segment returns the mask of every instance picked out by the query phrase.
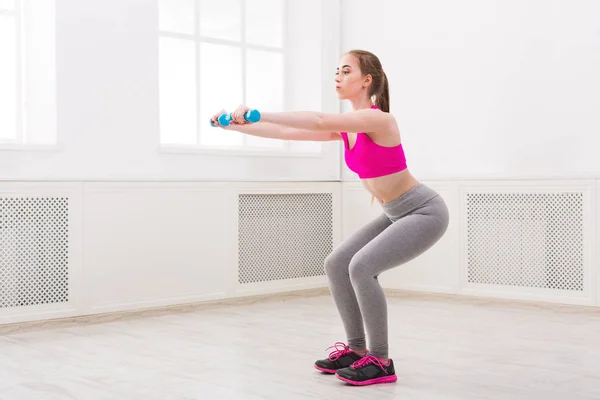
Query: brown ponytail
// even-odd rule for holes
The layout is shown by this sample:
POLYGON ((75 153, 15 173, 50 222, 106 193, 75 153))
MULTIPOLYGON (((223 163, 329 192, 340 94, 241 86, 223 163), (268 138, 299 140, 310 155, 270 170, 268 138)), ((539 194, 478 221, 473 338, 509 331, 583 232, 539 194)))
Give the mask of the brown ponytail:
POLYGON ((383 88, 380 94, 376 96, 377 107, 381 110, 389 113, 390 108, 389 107, 390 104, 389 86, 386 74, 382 70, 383 76, 383 88))

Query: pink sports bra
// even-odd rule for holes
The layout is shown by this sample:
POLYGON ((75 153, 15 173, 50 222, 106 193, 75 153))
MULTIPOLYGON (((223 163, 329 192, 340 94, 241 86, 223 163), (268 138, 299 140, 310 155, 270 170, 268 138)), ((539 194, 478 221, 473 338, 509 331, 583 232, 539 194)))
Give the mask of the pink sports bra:
MULTIPOLYGON (((356 141, 351 150, 349 145, 347 132, 341 132, 345 146, 345 161, 350 170, 358 174, 359 178, 373 178, 391 174, 401 171, 407 168, 406 158, 404 152, 402 144, 391 147, 381 146, 372 141, 370 137, 363 132, 357 133, 356 141)), ((375 105, 370 108, 377 108, 375 105)))

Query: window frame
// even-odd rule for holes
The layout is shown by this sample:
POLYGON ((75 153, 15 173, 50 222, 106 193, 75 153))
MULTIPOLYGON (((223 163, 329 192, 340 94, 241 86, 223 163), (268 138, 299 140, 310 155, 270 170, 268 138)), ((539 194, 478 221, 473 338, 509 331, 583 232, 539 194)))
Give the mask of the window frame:
POLYGON ((0 15, 5 16, 12 16, 14 20, 15 30, 15 73, 16 77, 15 94, 15 116, 15 130, 13 139, 6 139, 0 138, 0 146, 7 148, 16 148, 25 145, 24 140, 24 129, 23 116, 24 118, 23 86, 22 39, 22 19, 23 17, 22 0, 14 0, 14 9, 10 9, 0 8, 0 15))
MULTIPOLYGON (((0 8, 0 15, 12 15, 15 19, 15 72, 16 78, 15 97, 16 105, 15 109, 16 129, 14 139, 0 139, 0 151, 14 151, 55 152, 63 150, 59 140, 58 128, 55 132, 55 143, 49 144, 43 144, 27 142, 26 138, 27 120, 27 99, 26 88, 29 69, 26 59, 25 54, 27 50, 25 41, 28 27, 26 22, 28 10, 27 7, 29 5, 27 0, 14 0, 14 9, 0 8)), ((53 112, 57 114, 57 108, 55 102, 53 112)), ((51 6, 55 7, 57 3, 53 2, 51 6)), ((57 23, 53 21, 54 29, 57 23)), ((57 83, 55 80, 54 84, 56 88, 57 83)))
MULTIPOLYGON (((196 108, 196 141, 194 145, 162 143, 162 132, 159 125, 159 152, 167 153, 199 154, 233 156, 290 157, 322 157, 324 148, 321 144, 319 151, 310 152, 306 151, 291 151, 291 144, 285 140, 280 148, 249 146, 247 135, 241 133, 242 145, 203 145, 201 141, 203 131, 207 129, 218 129, 209 126, 209 121, 201 121, 199 109, 204 106, 200 102, 201 83, 200 78, 200 47, 202 43, 206 43, 231 47, 241 49, 242 93, 243 104, 247 104, 247 58, 248 50, 254 50, 270 52, 283 55, 283 110, 289 110, 288 102, 289 86, 288 82, 289 44, 288 36, 286 31, 289 6, 287 0, 282 0, 283 5, 282 16, 283 38, 281 47, 272 46, 249 43, 246 36, 247 22, 246 0, 240 0, 241 30, 240 40, 221 39, 200 35, 200 0, 193 0, 194 12, 194 34, 165 31, 158 27, 158 39, 162 37, 192 41, 194 45, 195 78, 196 82, 195 88, 196 108)), ((159 101, 159 119, 160 117, 160 99, 159 101)))

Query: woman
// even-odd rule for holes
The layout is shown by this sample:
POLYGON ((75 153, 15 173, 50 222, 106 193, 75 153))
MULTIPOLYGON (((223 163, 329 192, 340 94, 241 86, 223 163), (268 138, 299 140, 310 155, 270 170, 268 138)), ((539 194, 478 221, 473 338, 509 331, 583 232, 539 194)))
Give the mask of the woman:
MULTIPOLYGON (((332 373, 345 382, 356 385, 395 382, 397 378, 393 363, 388 354, 387 303, 377 278, 382 272, 405 263, 426 251, 442 237, 448 227, 449 219, 447 206, 438 193, 415 179, 408 170, 396 120, 389 112, 389 92, 387 78, 377 57, 369 51, 353 50, 342 56, 335 78, 336 90, 340 99, 351 101, 353 111, 345 114, 327 114, 316 112, 296 112, 262 113, 260 122, 249 125, 242 116, 251 108, 241 105, 232 115, 232 124, 225 128, 248 134, 286 140, 307 140, 320 141, 343 140, 346 163, 351 170, 357 173, 364 186, 380 203, 383 213, 352 234, 326 258, 325 267, 331 293, 344 325, 348 344, 339 342, 334 345, 335 349, 326 359, 315 361, 315 367, 320 371, 332 373), (369 340, 369 352, 366 345, 365 327, 369 340)), ((217 118, 223 111, 212 117, 213 124, 218 125, 217 118)))

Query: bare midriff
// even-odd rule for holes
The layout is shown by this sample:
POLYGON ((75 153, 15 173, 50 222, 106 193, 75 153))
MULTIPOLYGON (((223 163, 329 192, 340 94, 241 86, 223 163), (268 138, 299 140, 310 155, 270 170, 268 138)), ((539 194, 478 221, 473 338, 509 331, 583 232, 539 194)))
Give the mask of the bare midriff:
POLYGON ((362 179, 361 181, 366 190, 367 190, 381 203, 387 203, 401 196, 412 188, 419 184, 419 181, 412 176, 408 169, 406 169, 395 173, 379 177, 362 179))

